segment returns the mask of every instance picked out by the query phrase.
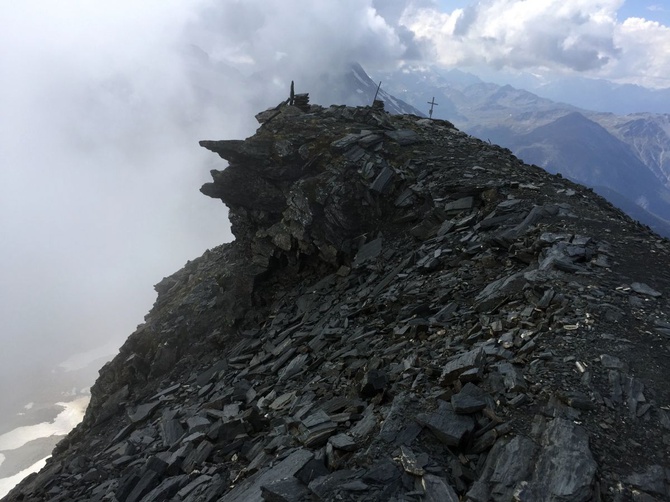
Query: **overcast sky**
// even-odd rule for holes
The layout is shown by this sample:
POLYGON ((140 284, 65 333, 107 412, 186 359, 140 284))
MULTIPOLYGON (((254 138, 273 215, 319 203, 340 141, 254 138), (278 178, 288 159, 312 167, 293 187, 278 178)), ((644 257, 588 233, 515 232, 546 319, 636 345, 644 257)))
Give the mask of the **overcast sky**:
POLYGON ((115 341, 119 344, 135 329, 155 299, 152 285, 207 249, 231 239, 223 205, 197 192, 211 169, 225 166, 197 145, 198 139, 245 138, 257 127, 252 115, 286 97, 291 78, 300 84, 355 60, 368 69, 389 69, 406 62, 472 69, 482 68, 529 72, 546 77, 575 74, 658 87, 670 87, 670 19, 667 1, 565 0, 400 1, 396 0, 234 0, 52 1, 0 2, 0 263, 2 278, 0 293, 0 393, 9 394, 8 376, 65 359, 68 355, 115 341))

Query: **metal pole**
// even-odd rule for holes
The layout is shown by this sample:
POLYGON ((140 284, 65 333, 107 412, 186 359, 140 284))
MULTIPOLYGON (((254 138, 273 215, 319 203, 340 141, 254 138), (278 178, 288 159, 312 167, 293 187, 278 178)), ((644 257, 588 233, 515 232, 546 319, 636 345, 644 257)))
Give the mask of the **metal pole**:
POLYGON ((382 82, 383 81, 380 81, 376 91, 375 95, 373 99, 373 105, 375 100, 376 101, 378 93, 380 89, 382 82))

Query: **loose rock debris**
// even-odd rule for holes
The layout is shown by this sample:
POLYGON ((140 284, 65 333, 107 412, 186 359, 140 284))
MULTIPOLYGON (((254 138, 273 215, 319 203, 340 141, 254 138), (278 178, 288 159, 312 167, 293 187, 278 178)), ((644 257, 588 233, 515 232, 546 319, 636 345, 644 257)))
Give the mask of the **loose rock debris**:
POLYGON ((528 501, 669 500, 670 375, 669 244, 588 190, 516 159, 509 151, 465 135, 448 122, 409 116, 390 116, 380 109, 306 105, 301 108, 286 106, 258 116, 263 125, 248 139, 200 142, 229 162, 201 191, 226 203, 236 240, 209 251, 157 285, 158 298, 145 323, 131 335, 114 360, 101 369, 84 422, 57 447, 47 466, 14 489, 6 500, 215 501, 528 501))

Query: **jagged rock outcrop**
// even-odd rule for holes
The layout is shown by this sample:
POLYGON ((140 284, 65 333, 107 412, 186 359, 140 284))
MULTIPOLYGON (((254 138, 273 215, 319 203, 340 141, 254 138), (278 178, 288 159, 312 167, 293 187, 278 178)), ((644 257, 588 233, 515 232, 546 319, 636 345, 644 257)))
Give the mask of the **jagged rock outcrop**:
POLYGON ((311 106, 308 112, 285 106, 258 115, 262 124, 256 135, 244 141, 204 141, 200 144, 230 162, 201 191, 227 204, 236 241, 209 251, 157 285, 158 298, 145 323, 128 339, 115 359, 101 370, 85 420, 57 449, 45 469, 14 489, 6 500, 243 501, 373 500, 378 501, 526 501, 667 500, 669 496, 670 401, 669 370, 670 314, 668 308, 670 244, 634 222, 587 189, 518 161, 509 151, 471 138, 444 121, 389 115, 380 109, 311 106))

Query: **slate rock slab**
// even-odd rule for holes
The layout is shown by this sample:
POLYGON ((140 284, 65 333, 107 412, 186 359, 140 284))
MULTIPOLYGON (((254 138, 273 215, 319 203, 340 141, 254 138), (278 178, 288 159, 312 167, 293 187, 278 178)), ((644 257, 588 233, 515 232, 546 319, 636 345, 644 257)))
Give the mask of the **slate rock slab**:
POLYGON ((263 502, 262 487, 283 479, 293 476, 308 462, 314 457, 313 452, 303 449, 298 449, 273 467, 262 470, 233 489, 219 500, 222 502, 263 502))
POLYGON ((287 478, 271 482, 267 485, 261 487, 261 494, 264 501, 271 502, 297 502, 303 500, 305 500, 309 493, 307 487, 294 477, 287 478))
POLYGON ((472 383, 467 383, 458 394, 453 395, 451 399, 451 403, 454 410, 457 414, 470 414, 485 409, 488 402, 486 392, 481 389, 472 383))
POLYGON ((443 368, 441 376, 441 384, 448 384, 456 380, 458 376, 467 371, 476 368, 481 368, 484 363, 484 353, 482 349, 478 348, 463 354, 448 362, 443 368))
POLYGON ((427 428, 443 443, 448 446, 457 446, 463 442, 467 435, 473 432, 475 425, 474 419, 469 416, 457 414, 451 404, 440 400, 437 411, 419 414, 416 419, 420 424, 427 428))
POLYGON ((451 486, 443 478, 430 474, 425 474, 422 479, 422 486, 425 492, 423 500, 426 502, 459 502, 459 497, 451 486))
POLYGON ((631 289, 636 293, 648 296, 655 297, 659 297, 663 295, 660 292, 655 290, 646 284, 638 282, 631 283, 631 289))

